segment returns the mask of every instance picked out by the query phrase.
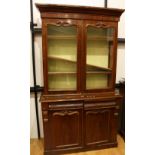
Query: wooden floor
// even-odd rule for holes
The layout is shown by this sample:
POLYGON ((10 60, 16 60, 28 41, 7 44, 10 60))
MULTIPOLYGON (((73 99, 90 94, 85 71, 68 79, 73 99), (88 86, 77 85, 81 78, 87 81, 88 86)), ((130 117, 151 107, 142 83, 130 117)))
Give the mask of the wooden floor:
MULTIPOLYGON (((67 155, 125 155, 125 145, 124 141, 121 136, 118 135, 117 137, 118 143, 118 147, 114 148, 105 149, 97 151, 82 152, 80 153, 64 154, 67 155)), ((30 142, 30 155, 43 155, 43 140, 33 139, 31 139, 30 142)))

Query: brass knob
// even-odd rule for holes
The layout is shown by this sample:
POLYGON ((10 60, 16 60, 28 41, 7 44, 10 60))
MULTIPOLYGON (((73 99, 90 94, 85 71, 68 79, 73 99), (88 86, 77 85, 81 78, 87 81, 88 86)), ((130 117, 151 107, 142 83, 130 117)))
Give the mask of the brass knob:
POLYGON ((49 108, 52 108, 52 105, 49 105, 49 108))

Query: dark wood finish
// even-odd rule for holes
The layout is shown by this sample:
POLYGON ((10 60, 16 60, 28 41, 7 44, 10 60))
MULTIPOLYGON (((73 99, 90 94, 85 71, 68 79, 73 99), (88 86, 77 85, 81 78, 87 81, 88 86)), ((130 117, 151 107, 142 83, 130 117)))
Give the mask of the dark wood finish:
MULTIPOLYGON (((100 149, 117 146, 116 136, 117 132, 117 120, 119 109, 119 104, 121 97, 120 95, 116 96, 111 96, 104 98, 99 97, 95 99, 92 98, 94 97, 86 96, 81 99, 77 99, 73 101, 63 101, 55 102, 57 101, 51 102, 42 102, 42 111, 44 127, 44 137, 45 135, 44 141, 45 155, 62 154, 60 153, 71 152, 86 151, 90 149, 100 149)), ((59 99, 57 96, 57 100, 59 99)))
POLYGON ((88 14, 92 14, 90 15, 94 14, 108 16, 112 16, 117 17, 119 18, 124 11, 123 9, 106 8, 100 7, 83 6, 66 5, 50 4, 39 4, 37 3, 36 5, 40 12, 43 13, 47 13, 47 12, 51 13, 56 12, 60 13, 60 11, 64 13, 77 13, 82 14, 80 13, 88 14))
POLYGON ((82 118, 81 116, 81 112, 77 110, 66 110, 64 111, 60 110, 62 111, 57 111, 53 112, 49 118, 51 117, 51 123, 49 123, 51 126, 51 131, 50 129, 52 136, 51 134, 52 144, 51 142, 52 149, 63 148, 71 147, 80 146, 81 140, 80 140, 82 136, 81 134, 82 132, 81 133, 82 126, 81 128, 82 123, 80 118, 82 118), (58 127, 58 131, 57 129, 58 127))
MULTIPOLYGON (((116 136, 117 132, 117 120, 119 112, 119 104, 122 97, 121 95, 115 93, 116 58, 117 52, 117 32, 119 19, 124 10, 118 9, 112 9, 93 7, 88 7, 53 5, 36 4, 40 11, 42 20, 43 65, 44 81, 44 91, 41 97, 43 122, 44 130, 44 155, 52 155, 73 152, 85 151, 95 149, 100 149, 117 146, 116 136), (48 62, 54 60, 61 61, 72 64, 76 64, 75 61, 62 58, 53 57, 47 54, 47 45, 48 39, 52 40, 53 36, 47 34, 47 25, 54 25, 67 27, 73 25, 77 27, 77 72, 48 72, 47 66, 48 62), (88 64, 86 66, 86 32, 89 25, 99 28, 114 27, 114 35, 109 37, 109 42, 114 44, 110 49, 110 58, 111 60, 108 68, 102 67, 96 65, 88 64), (77 76, 77 91, 56 91, 48 89, 48 76, 62 76, 66 74, 77 76), (109 88, 99 89, 86 90, 86 74, 106 74, 111 77, 109 83, 109 88)), ((61 41, 63 39, 74 39, 74 36, 65 36, 61 36, 54 38, 61 41)), ((87 39, 98 40, 105 39, 102 37, 96 37, 87 39)))
POLYGON ((123 81, 119 83, 117 87, 117 88, 120 92, 120 93, 123 97, 120 104, 120 113, 119 117, 118 132, 120 133, 124 140, 125 140, 125 81, 123 81))
MULTIPOLYGON (((42 28, 37 28, 39 27, 35 28, 34 29, 34 33, 37 34, 41 34, 42 32, 42 28)), ((118 42, 119 43, 123 43, 124 45, 125 41, 125 38, 117 38, 118 42)))
POLYGON ((85 111, 85 145, 89 146, 99 144, 105 143, 109 141, 109 136, 110 128, 109 124, 110 120, 110 109, 97 109, 99 110, 91 109, 93 110, 89 110, 85 111), (89 130, 92 129, 94 130, 89 130))

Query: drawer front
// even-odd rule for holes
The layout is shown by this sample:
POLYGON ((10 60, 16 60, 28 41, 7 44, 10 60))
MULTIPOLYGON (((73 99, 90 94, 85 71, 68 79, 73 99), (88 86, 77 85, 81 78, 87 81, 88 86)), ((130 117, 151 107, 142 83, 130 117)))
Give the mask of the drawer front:
POLYGON ((58 102, 52 103, 48 102, 50 103, 46 102, 43 102, 42 105, 42 111, 52 110, 56 110, 69 109, 81 109, 83 107, 83 103, 81 102, 75 101, 77 102, 70 102, 72 101, 68 102, 66 101, 64 102, 58 102))
POLYGON ((97 102, 93 101, 95 102, 84 102, 84 109, 87 110, 95 109, 108 108, 118 108, 119 110, 119 107, 115 101, 108 101, 110 102, 104 101, 97 102))

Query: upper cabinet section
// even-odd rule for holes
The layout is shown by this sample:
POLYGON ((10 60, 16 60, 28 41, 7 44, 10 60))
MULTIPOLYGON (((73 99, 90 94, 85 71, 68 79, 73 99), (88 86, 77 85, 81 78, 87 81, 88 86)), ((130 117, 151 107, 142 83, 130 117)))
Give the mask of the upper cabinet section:
POLYGON ((118 23, 120 16, 124 10, 118 9, 108 9, 96 7, 85 7, 71 6, 51 5, 35 4, 39 9, 41 13, 42 21, 42 34, 43 60, 44 82, 44 94, 53 93, 71 93, 96 92, 101 92, 110 91, 114 92, 116 69, 117 36, 118 23))

